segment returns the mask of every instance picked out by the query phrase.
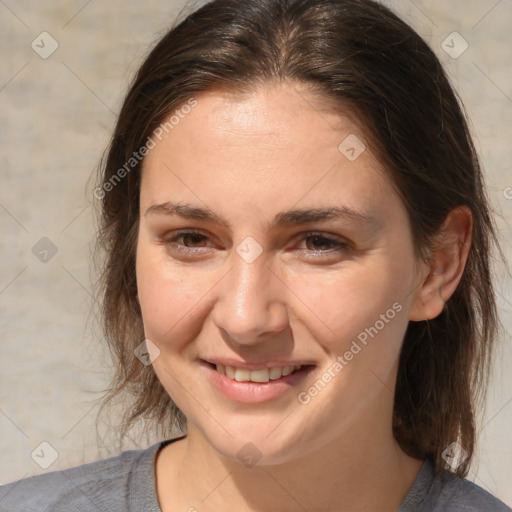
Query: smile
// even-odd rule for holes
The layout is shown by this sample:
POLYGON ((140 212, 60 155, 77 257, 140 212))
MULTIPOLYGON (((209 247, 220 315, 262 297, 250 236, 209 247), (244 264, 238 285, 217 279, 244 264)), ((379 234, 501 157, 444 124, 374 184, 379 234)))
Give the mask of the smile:
POLYGON ((210 362, 202 360, 199 365, 206 373, 207 378, 216 391, 230 400, 242 403, 253 404, 270 401, 292 392, 290 398, 294 398, 296 393, 304 388, 306 378, 314 369, 317 365, 311 364, 280 365, 276 362, 266 367, 247 364, 250 368, 210 362))

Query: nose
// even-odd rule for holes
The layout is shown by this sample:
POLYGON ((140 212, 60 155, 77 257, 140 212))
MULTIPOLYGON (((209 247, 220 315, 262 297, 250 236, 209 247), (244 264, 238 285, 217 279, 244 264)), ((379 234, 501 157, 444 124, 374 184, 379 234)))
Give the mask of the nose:
POLYGON ((285 285, 269 264, 263 254, 250 264, 234 253, 233 265, 227 275, 219 284, 217 291, 217 298, 212 314, 215 325, 229 337, 228 341, 234 344, 243 345, 255 345, 286 329, 289 320, 285 302, 287 294, 285 285))

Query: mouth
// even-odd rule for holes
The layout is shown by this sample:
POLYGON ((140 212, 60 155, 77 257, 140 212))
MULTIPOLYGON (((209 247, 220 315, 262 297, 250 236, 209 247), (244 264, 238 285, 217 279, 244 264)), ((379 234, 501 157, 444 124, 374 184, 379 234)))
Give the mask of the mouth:
POLYGON ((298 392, 303 389, 306 376, 315 368, 315 364, 290 364, 282 365, 274 364, 258 367, 250 364, 251 368, 236 366, 201 360, 200 364, 207 372, 210 381, 218 391, 231 400, 247 403, 257 403, 272 400, 292 390, 298 392))

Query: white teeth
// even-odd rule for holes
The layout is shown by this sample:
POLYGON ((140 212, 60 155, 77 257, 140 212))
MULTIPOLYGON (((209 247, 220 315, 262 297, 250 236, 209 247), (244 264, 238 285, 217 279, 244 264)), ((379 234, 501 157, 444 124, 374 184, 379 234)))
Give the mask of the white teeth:
POLYGON ((282 368, 282 375, 285 376, 291 374, 293 370, 294 372, 294 367, 288 366, 286 366, 282 368))
POLYGON ((251 370, 238 368, 217 364, 216 367, 217 371, 225 375, 229 378, 241 382, 247 382, 251 381, 254 382, 265 383, 271 380, 276 380, 284 376, 286 376, 301 368, 301 365, 289 366, 281 367, 263 368, 255 370, 251 370))
POLYGON ((254 370, 250 372, 250 380, 254 382, 268 382, 269 380, 269 371, 266 367, 265 369, 258 370, 254 370))
POLYGON ((238 381, 250 381, 250 374, 251 374, 250 370, 244 369, 236 369, 235 374, 235 380, 238 381))
POLYGON ((282 375, 281 368, 275 367, 273 368, 271 368, 269 374, 270 379, 274 380, 279 379, 282 375))

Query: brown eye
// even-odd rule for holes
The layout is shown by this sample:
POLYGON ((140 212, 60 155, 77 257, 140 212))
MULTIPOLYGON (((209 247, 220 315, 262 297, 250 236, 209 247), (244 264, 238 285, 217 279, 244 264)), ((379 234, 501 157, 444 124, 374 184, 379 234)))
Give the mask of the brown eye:
POLYGON ((182 238, 184 244, 182 244, 188 247, 197 245, 201 246, 203 245, 199 245, 207 238, 205 236, 198 233, 192 232, 186 232, 182 234, 177 236, 174 240, 182 238), (188 241, 189 243, 186 242, 188 241))
POLYGON ((205 249, 211 248, 207 244, 208 240, 208 236, 196 231, 175 231, 170 233, 163 238, 163 242, 168 251, 177 251, 183 253, 197 253, 205 249))
POLYGON ((336 251, 342 251, 348 249, 348 244, 340 240, 335 239, 319 234, 307 234, 304 238, 306 241, 306 245, 309 250, 322 252, 335 250, 336 251))
POLYGON ((315 250, 327 250, 337 246, 337 241, 332 240, 322 236, 317 235, 307 237, 307 239, 310 243, 305 244, 309 246, 308 249, 315 250))

